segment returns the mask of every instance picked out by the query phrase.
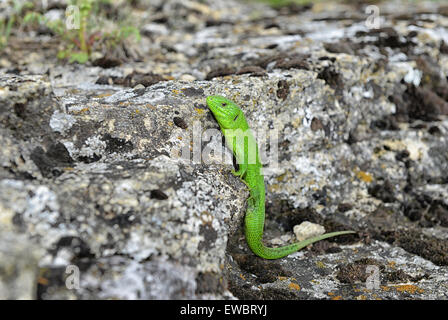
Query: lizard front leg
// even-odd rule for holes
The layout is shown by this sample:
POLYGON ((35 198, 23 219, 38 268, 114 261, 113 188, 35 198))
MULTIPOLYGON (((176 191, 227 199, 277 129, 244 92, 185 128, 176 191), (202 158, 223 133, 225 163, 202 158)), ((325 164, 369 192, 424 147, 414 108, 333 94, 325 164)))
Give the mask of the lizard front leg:
POLYGON ((231 169, 232 174, 242 179, 244 178, 244 177, 247 172, 247 168, 248 168, 247 164, 239 164, 239 168, 238 171, 232 170, 231 169))

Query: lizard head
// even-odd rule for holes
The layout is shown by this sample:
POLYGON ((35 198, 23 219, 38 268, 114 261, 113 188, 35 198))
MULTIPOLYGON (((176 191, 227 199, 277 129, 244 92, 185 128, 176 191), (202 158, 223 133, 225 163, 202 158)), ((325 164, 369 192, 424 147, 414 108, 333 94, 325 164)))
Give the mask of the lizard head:
POLYGON ((213 95, 215 96, 208 96, 206 100, 207 104, 209 108, 212 112, 221 128, 226 129, 235 129, 240 128, 241 121, 245 121, 244 116, 242 111, 237 104, 226 98, 221 96, 213 95))

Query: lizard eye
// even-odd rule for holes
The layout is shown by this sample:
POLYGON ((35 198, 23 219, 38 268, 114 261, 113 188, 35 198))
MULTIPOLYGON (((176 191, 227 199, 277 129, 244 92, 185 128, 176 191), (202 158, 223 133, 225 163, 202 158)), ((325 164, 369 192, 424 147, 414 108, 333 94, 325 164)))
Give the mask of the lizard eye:
POLYGON ((227 103, 223 102, 225 103, 222 103, 222 106, 225 107, 227 106, 227 103))

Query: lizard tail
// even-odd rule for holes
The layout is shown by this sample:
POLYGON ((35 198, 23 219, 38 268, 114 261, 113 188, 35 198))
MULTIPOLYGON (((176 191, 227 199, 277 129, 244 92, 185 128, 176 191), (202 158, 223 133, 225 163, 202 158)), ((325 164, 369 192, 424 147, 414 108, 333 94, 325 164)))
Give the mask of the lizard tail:
MULTIPOLYGON (((281 247, 273 248, 264 246, 261 240, 261 236, 259 239, 251 239, 255 241, 248 241, 249 246, 254 253, 263 258, 268 259, 277 259, 281 258, 298 251, 303 248, 315 242, 332 237, 342 235, 355 233, 355 231, 340 231, 328 233, 310 238, 305 240, 281 247)), ((246 233, 246 237, 251 236, 246 233)))
POLYGON ((248 245, 255 254, 266 259, 279 259, 295 252, 315 242, 332 237, 348 234, 355 233, 355 231, 340 231, 328 233, 310 238, 302 241, 276 248, 266 247, 262 241, 265 217, 264 210, 264 190, 259 190, 254 188, 249 191, 251 195, 248 200, 248 206, 245 218, 245 234, 248 245))

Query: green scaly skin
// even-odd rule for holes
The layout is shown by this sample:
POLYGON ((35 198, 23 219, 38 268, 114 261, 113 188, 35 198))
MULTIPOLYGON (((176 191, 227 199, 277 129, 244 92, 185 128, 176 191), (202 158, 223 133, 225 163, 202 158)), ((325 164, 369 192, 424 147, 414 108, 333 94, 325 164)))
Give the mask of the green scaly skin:
POLYGON ((264 228, 265 212, 265 189, 264 178, 262 170, 262 165, 259 159, 259 153, 256 141, 249 127, 242 110, 232 101, 220 96, 208 96, 206 101, 209 108, 214 115, 225 137, 226 143, 229 149, 231 149, 239 165, 239 170, 231 172, 242 179, 248 187, 250 192, 245 219, 245 234, 248 245, 255 254, 266 259, 276 259, 284 257, 299 250, 308 245, 321 240, 332 237, 345 234, 354 233, 354 231, 344 231, 328 233, 288 245, 276 248, 265 247, 262 242, 264 228))

